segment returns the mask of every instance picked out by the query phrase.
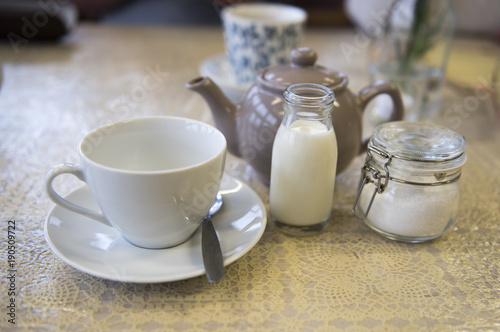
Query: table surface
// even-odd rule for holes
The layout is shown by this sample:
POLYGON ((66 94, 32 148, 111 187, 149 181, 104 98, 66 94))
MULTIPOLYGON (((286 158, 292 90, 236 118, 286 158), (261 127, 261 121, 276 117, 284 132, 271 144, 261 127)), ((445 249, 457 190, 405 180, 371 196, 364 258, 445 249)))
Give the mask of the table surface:
MULTIPOLYGON (((226 268, 226 277, 219 283, 209 284, 204 276, 174 282, 154 284, 124 283, 94 277, 68 266, 51 251, 44 237, 44 221, 53 204, 44 191, 44 175, 55 164, 78 161, 77 144, 86 133, 97 126, 128 118, 149 115, 177 115, 213 123, 211 113, 200 96, 184 88, 184 83, 199 75, 198 66, 207 57, 224 52, 221 28, 177 27, 125 27, 84 24, 59 44, 19 43, 16 48, 7 42, 0 44, 0 59, 3 63, 3 81, 0 92, 0 219, 1 234, 0 265, 2 270, 0 327, 2 331, 17 330, 129 331, 194 330, 312 330, 383 331, 394 330, 479 331, 500 330, 500 173, 500 139, 495 102, 492 96, 480 93, 475 84, 490 77, 483 76, 446 86, 442 111, 434 120, 460 132, 466 137, 468 160, 461 179, 462 193, 459 217, 453 227, 439 239, 421 244, 409 244, 390 241, 374 233, 351 214, 363 156, 356 158, 345 172, 337 176, 332 220, 325 231, 317 236, 297 238, 281 234, 269 224, 257 245, 244 256, 226 268), (15 220, 15 280, 8 280, 8 220, 15 220), (159 84, 148 90, 141 89, 144 78, 154 70, 159 84), (9 323, 6 306, 15 299, 15 326, 9 323)), ((350 88, 357 91, 368 84, 366 45, 354 30, 308 29, 303 43, 318 51, 319 63, 343 71, 350 76, 350 88), (342 51, 347 44, 355 51, 348 55, 342 51)), ((244 161, 229 154, 225 172, 249 184, 268 207, 268 188, 262 184, 244 161)), ((481 49, 498 54, 498 46, 477 40, 456 40, 453 53, 481 49)), ((82 183, 69 176, 57 182, 59 192, 66 195, 82 183)))

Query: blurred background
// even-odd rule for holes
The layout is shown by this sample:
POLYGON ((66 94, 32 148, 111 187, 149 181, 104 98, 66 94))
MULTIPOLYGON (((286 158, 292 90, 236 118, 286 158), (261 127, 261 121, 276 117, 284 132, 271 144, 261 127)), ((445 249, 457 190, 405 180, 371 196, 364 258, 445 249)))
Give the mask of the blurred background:
MULTIPOLYGON (((81 19, 93 20, 105 23, 124 24, 167 24, 171 25, 180 24, 220 24, 218 12, 224 5, 247 1, 247 0, 111 0, 72 0, 79 9, 81 19)), ((288 1, 272 1, 296 5, 306 9, 309 15, 308 24, 315 26, 347 26, 358 25, 363 27, 371 12, 391 7, 392 0, 290 0, 288 1)), ((480 0, 476 1, 464 0, 452 0, 457 22, 457 32, 469 34, 480 34, 491 37, 500 37, 500 21, 497 17, 500 13, 500 0, 480 0)))
MULTIPOLYGON (((33 40, 61 40, 61 36, 70 35, 79 24, 85 23, 109 25, 148 26, 221 26, 220 10, 225 6, 245 2, 257 2, 254 0, 0 0, 0 37, 4 37, 3 42, 19 47, 33 40)), ((500 0, 430 0, 432 6, 441 3, 452 6, 452 15, 445 10, 445 15, 452 16, 453 23, 447 38, 446 54, 437 58, 441 59, 440 72, 435 84, 426 84, 440 93, 444 75, 448 80, 450 86, 475 89, 478 85, 486 86, 477 80, 479 76, 490 83, 486 88, 491 92, 498 105, 500 60, 497 48, 500 41, 500 0), (475 43, 473 48, 464 38, 475 43), (451 47, 454 51, 449 55, 451 47)), ((389 48, 381 42, 384 36, 380 36, 381 28, 393 19, 389 20, 389 16, 398 3, 413 3, 412 0, 283 0, 263 1, 259 2, 276 2, 290 4, 304 8, 308 14, 307 26, 313 29, 324 29, 325 33, 336 30, 353 31, 356 39, 348 41, 348 45, 338 45, 336 52, 344 52, 344 58, 352 57, 354 62, 366 60, 358 58, 359 53, 369 53, 369 57, 379 61, 383 60, 383 52, 389 48), (369 52, 360 52, 355 43, 365 41, 364 34, 371 38, 369 52)), ((427 88, 415 89, 410 85, 411 89, 420 93, 417 97, 408 95, 406 107, 421 108, 418 100, 427 98, 427 88)), ((386 73, 382 73, 379 67, 370 73, 372 81, 382 74, 382 79, 397 80, 386 73)), ((408 25, 412 18, 403 15, 403 24, 408 25)), ((383 100, 379 100, 379 109, 387 108, 383 100)), ((348 70, 335 62, 334 67, 341 70, 348 70)), ((385 111, 380 111, 376 117, 384 118, 385 111)), ((435 109, 440 107, 437 100, 435 109)), ((439 17, 440 13, 431 15, 439 17)), ((432 51, 427 54, 435 55, 432 51)))
MULTIPOLYGON (((20 31, 22 27, 22 16, 28 17, 42 8, 61 8, 73 5, 74 12, 61 19, 59 15, 49 17, 50 22, 38 32, 37 39, 52 38, 58 34, 48 31, 59 29, 59 35, 62 28, 58 22, 52 23, 59 18, 63 21, 63 25, 67 25, 71 15, 76 16, 76 22, 89 21, 107 24, 142 25, 217 25, 221 23, 219 13, 224 6, 242 2, 251 2, 255 0, 0 0, 0 36, 5 36, 7 32, 20 31)), ((373 21, 371 13, 390 8, 395 0, 275 0, 271 2, 287 3, 304 8, 309 13, 308 25, 334 27, 357 26, 366 31, 366 25, 373 21)), ((465 34, 500 40, 500 21, 498 17, 500 10, 500 0, 451 0, 456 18, 456 33, 465 34)))

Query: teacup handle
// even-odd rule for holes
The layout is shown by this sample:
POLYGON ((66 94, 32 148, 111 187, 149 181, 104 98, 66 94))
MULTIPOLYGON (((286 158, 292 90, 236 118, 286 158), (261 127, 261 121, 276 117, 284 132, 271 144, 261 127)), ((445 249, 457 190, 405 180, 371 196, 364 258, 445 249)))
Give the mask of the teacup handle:
POLYGON ((65 199, 58 194, 54 189, 52 184, 54 179, 58 176, 65 173, 74 175, 81 181, 85 182, 85 180, 81 166, 77 164, 63 164, 61 165, 57 165, 50 169, 46 175, 45 182, 46 190, 48 194, 52 201, 61 206, 69 210, 83 215, 89 217, 102 223, 108 226, 112 226, 100 211, 94 211, 71 202, 65 199))
MULTIPOLYGON (((400 91, 398 87, 394 84, 388 81, 379 80, 361 90, 357 95, 360 105, 361 110, 363 112, 370 101, 377 96, 381 94, 387 94, 392 99, 393 105, 393 109, 390 117, 387 122, 402 120, 404 115, 404 106, 400 91)), ((367 146, 369 141, 369 137, 361 142, 360 153, 366 152, 367 146)))

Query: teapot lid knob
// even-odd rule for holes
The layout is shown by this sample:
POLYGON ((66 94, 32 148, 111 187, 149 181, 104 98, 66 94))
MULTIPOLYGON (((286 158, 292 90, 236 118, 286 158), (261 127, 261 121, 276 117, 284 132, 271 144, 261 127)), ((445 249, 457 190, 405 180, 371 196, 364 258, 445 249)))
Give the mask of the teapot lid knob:
POLYGON ((292 50, 290 55, 291 63, 292 61, 292 66, 301 67, 306 67, 313 66, 315 63, 317 59, 317 55, 315 51, 308 47, 300 47, 292 50))

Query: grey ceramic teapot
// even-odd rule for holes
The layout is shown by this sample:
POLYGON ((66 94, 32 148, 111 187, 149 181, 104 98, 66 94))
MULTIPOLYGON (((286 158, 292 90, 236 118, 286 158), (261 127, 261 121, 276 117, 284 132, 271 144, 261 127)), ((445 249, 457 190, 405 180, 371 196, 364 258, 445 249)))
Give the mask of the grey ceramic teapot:
POLYGON ((394 106, 389 122, 403 119, 404 109, 400 92, 394 84, 386 81, 377 81, 355 94, 348 89, 348 79, 345 74, 316 64, 317 55, 311 48, 301 47, 291 51, 291 64, 268 67, 262 70, 257 77, 255 84, 251 86, 240 104, 234 105, 208 77, 198 77, 186 83, 186 87, 203 96, 211 109, 216 127, 225 135, 228 143, 228 152, 244 158, 257 172, 265 183, 269 185, 273 142, 283 116, 283 93, 289 85, 297 83, 318 83, 328 87, 334 91, 335 99, 332 119, 338 143, 338 155, 337 174, 343 171, 358 154, 365 151, 369 140, 362 140, 362 114, 369 101, 379 94, 387 94, 391 97, 394 106))

